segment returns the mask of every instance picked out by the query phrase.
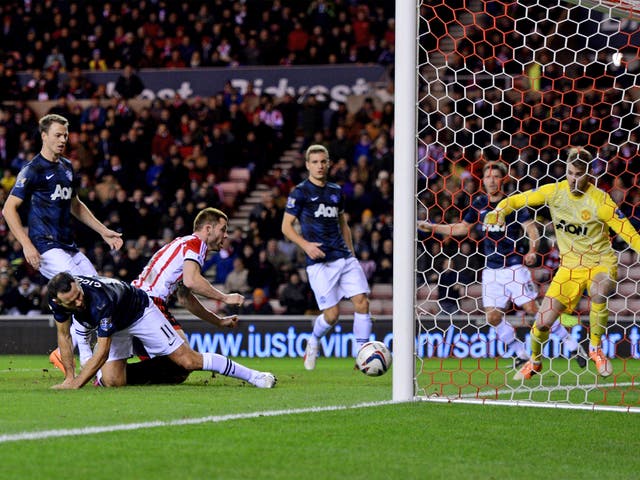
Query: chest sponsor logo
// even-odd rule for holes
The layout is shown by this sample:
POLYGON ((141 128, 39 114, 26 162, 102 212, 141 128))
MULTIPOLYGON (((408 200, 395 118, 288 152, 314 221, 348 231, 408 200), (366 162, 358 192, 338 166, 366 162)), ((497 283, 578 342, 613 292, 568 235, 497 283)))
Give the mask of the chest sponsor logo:
POLYGON ((335 206, 325 206, 322 202, 314 213, 314 217, 337 218, 338 216, 338 208, 335 206))
POLYGON ((554 226, 557 230, 562 230, 570 234, 579 235, 586 235, 588 234, 586 226, 571 224, 567 223, 563 220, 562 220, 554 226))
POLYGON ((68 200, 71 198, 72 192, 72 188, 70 187, 63 187, 58 184, 54 192, 50 197, 51 200, 68 200))

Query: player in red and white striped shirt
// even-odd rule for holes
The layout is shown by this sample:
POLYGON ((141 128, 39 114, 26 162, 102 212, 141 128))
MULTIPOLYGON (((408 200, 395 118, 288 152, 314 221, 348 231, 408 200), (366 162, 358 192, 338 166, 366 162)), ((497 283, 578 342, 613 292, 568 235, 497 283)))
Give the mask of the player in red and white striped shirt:
MULTIPOLYGON (((242 306, 244 299, 243 295, 236 293, 225 294, 211 285, 201 272, 208 250, 219 251, 228 235, 228 216, 223 212, 214 208, 206 208, 199 212, 194 221, 194 232, 190 235, 176 238, 153 255, 137 279, 131 283, 146 292, 181 336, 186 340, 186 336, 178 322, 168 309, 167 302, 171 295, 177 294, 181 302, 190 313, 208 322, 221 327, 236 328, 238 320, 237 315, 221 317, 203 305, 195 294, 230 305, 242 306)), ((127 365, 127 384, 148 383, 174 383, 184 381, 188 374, 164 357, 157 357, 151 360, 127 365)))

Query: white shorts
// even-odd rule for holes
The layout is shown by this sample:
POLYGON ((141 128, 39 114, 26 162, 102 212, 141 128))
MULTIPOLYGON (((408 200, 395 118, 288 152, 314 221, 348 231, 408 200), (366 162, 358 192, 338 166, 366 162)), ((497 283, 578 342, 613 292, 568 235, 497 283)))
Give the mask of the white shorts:
POLYGON ((323 263, 318 263, 307 266, 306 270, 308 275, 309 283, 313 291, 320 310, 325 310, 336 305, 344 298, 351 298, 356 295, 364 293, 368 295, 370 291, 366 277, 358 260, 354 257, 350 257, 346 259, 339 259, 331 262, 323 263))
POLYGON ((523 265, 516 265, 508 267, 496 269, 490 268, 484 268, 482 275, 482 286, 483 304, 484 308, 492 308, 504 309, 511 300, 515 305, 520 306, 536 299, 538 295, 538 291, 536 286, 533 282, 530 270, 523 265))
POLYGON ((47 251, 41 255, 40 272, 45 278, 50 279, 57 274, 65 271, 75 275, 96 276, 97 272, 95 268, 87 257, 81 251, 71 252, 58 248, 54 248, 47 251))
MULTIPOLYGON (((95 268, 88 258, 81 251, 72 252, 58 248, 47 250, 41 255, 40 272, 48 281, 57 274, 65 271, 75 275, 96 276, 97 272, 95 268)), ((79 336, 86 337, 89 330, 74 320, 73 325, 79 336)), ((84 341, 88 343, 88 337, 84 341)))
POLYGON ((143 344, 147 353, 151 357, 169 355, 179 348, 184 342, 181 336, 177 334, 173 327, 154 303, 150 301, 150 305, 146 308, 142 317, 129 327, 123 330, 115 332, 111 337, 112 341, 110 349, 108 361, 120 360, 130 358, 133 354, 132 336, 137 337, 143 344))

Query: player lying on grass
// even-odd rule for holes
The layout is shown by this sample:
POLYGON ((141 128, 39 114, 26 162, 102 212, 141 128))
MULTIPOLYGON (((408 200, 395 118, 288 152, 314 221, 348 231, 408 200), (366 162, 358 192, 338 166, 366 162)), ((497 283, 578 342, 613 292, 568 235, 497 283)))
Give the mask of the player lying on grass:
POLYGON ((594 361, 599 374, 604 377, 612 374, 611 363, 603 353, 601 346, 609 315, 607 304, 608 297, 616 290, 617 268, 618 260, 609 236, 609 227, 637 252, 640 252, 640 236, 608 194, 593 185, 589 173, 592 156, 585 148, 571 148, 567 157, 566 180, 544 185, 534 190, 510 196, 498 203, 495 209, 485 216, 484 223, 491 227, 505 224, 505 219, 515 211, 524 207, 548 206, 554 226, 560 255, 560 265, 554 276, 543 300, 532 329, 531 342, 532 358, 515 375, 514 379, 528 379, 542 370, 541 355, 543 344, 548 340, 550 328, 562 312, 574 310, 586 288, 591 301, 589 358, 594 361))
POLYGON ((241 365, 221 355, 213 353, 197 353, 190 348, 144 291, 120 280, 101 277, 74 276, 64 271, 54 276, 48 283, 49 305, 56 321, 59 345, 65 374, 64 382, 53 387, 57 389, 79 389, 101 371, 100 383, 105 386, 126 386, 126 360, 133 355, 133 336, 139 339, 150 356, 167 356, 180 367, 189 371, 202 370, 219 372, 224 375, 243 380, 259 388, 272 388, 276 383, 276 377, 268 372, 260 372, 241 365), (97 332, 97 342, 93 354, 76 377, 75 373, 70 328, 72 315, 84 327, 97 332))
MULTIPOLYGON (((483 168, 482 186, 485 192, 476 196, 463 216, 462 221, 451 224, 438 224, 423 222, 418 225, 419 230, 443 235, 466 236, 476 227, 482 227, 482 252, 486 260, 486 266, 482 273, 482 301, 488 323, 495 328, 497 337, 514 356, 516 368, 529 361, 523 342, 516 337, 514 327, 506 321, 505 314, 510 302, 521 308, 530 315, 536 315, 538 311, 537 297, 538 291, 527 266, 535 263, 539 234, 536 226, 527 209, 511 213, 503 225, 487 228, 483 223, 486 214, 505 198, 502 188, 508 174, 506 165, 500 162, 488 162, 483 168), (528 250, 522 240, 524 232, 528 240, 528 250)), ((555 321, 552 330, 565 344, 573 357, 581 349, 576 341, 559 321, 555 321)), ((581 367, 587 366, 585 356, 576 356, 581 367)))

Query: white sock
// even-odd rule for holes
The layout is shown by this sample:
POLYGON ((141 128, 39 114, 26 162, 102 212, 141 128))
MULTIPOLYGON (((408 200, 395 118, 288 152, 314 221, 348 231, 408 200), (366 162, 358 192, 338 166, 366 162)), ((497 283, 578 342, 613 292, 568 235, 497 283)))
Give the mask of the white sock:
POLYGON ((92 357, 93 353, 90 343, 91 336, 91 332, 83 326, 74 320, 70 330, 73 343, 73 346, 78 348, 81 366, 83 365, 92 357))
POLYGON ((575 339, 571 336, 567 330, 561 323, 558 318, 554 323, 551 328, 551 333, 557 336, 567 347, 569 351, 573 352, 578 349, 578 344, 575 339))
POLYGON ((320 338, 324 337, 328 331, 333 327, 325 321, 323 313, 321 314, 315 319, 314 323, 312 335, 307 342, 312 345, 317 345, 320 338))
POLYGON ((208 371, 214 371, 223 375, 243 380, 249 382, 253 375, 259 372, 239 364, 224 356, 214 353, 207 352, 201 354, 203 357, 203 370, 208 371))
POLYGON ((354 334, 357 350, 365 343, 369 341, 372 329, 372 323, 370 313, 366 313, 364 314, 355 312, 354 315, 353 334, 354 334))
POLYGON ((522 342, 515 337, 515 328, 504 319, 495 327, 498 339, 509 349, 510 349, 520 358, 527 358, 528 356, 522 342))

